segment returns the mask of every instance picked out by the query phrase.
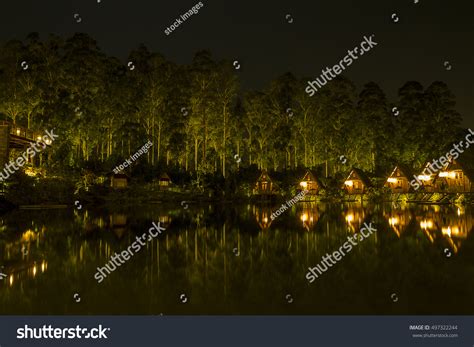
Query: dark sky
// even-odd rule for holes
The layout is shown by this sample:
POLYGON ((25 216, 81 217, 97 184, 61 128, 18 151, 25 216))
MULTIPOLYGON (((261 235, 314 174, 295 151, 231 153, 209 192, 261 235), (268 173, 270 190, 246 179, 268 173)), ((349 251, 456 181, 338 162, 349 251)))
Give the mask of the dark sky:
POLYGON ((3 0, 0 9, 0 41, 25 38, 28 33, 36 31, 45 36, 50 32, 66 36, 83 31, 94 37, 105 52, 126 61, 129 52, 143 42, 152 50, 162 53, 169 59, 178 63, 189 63, 196 51, 205 48, 211 50, 216 59, 238 60, 241 66, 241 81, 246 88, 263 88, 274 78, 288 71, 300 77, 318 77, 323 67, 335 65, 348 51, 360 43, 364 35, 376 34, 374 40, 378 45, 347 68, 344 74, 355 82, 359 88, 368 81, 375 81, 384 89, 390 99, 394 98, 399 87, 408 80, 418 80, 425 87, 437 80, 445 81, 457 97, 457 109, 463 115, 466 126, 474 127, 474 0, 405 0, 334 0, 330 1, 298 0, 248 1, 202 0, 204 5, 198 13, 183 23, 168 37, 163 31, 199 1, 112 0, 38 0, 3 0), (292 15, 293 23, 289 24, 285 18, 287 14, 292 15), (83 20, 77 24, 74 16, 77 12, 83 20), (400 20, 396 23, 391 19, 394 12, 400 20), (452 66, 451 70, 445 69, 445 60, 452 66))

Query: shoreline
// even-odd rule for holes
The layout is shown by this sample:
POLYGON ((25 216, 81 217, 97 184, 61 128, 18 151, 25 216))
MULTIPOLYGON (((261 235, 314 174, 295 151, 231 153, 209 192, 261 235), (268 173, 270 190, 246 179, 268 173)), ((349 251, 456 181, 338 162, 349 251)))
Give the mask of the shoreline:
MULTIPOLYGON (((185 205, 224 204, 247 203, 257 205, 272 205, 276 206, 282 201, 284 201, 284 197, 280 195, 277 199, 269 200, 264 200, 253 197, 247 198, 238 197, 225 199, 204 197, 199 194, 188 194, 184 195, 180 194, 174 195, 167 194, 160 197, 155 196, 151 199, 147 195, 139 196, 135 196, 134 200, 118 198, 108 198, 101 202, 85 199, 79 200, 84 206, 98 208, 120 206, 153 205, 185 205)), ((458 194, 456 193, 444 194, 452 199, 441 201, 430 201, 408 200, 386 199, 369 200, 361 199, 347 199, 349 196, 337 199, 332 199, 321 197, 319 199, 301 200, 294 203, 335 204, 348 204, 352 203, 365 204, 374 204, 378 205, 383 204, 426 205, 460 205, 470 206, 474 205, 474 200, 465 201, 460 203, 453 200, 458 194)), ((36 210, 76 208, 73 202, 69 203, 46 202, 42 202, 34 204, 15 204, 3 198, 0 202, 0 213, 6 213, 15 210, 36 210)), ((474 199, 474 194, 470 194, 472 199, 474 199)), ((399 198, 399 193, 395 195, 399 198)))

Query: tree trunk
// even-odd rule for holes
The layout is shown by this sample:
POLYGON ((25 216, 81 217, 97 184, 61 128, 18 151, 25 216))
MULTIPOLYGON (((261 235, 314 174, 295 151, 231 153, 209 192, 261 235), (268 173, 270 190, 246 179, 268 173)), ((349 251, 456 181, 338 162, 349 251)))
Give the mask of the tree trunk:
POLYGON ((252 147, 251 149, 252 143, 252 136, 250 132, 249 137, 249 149, 248 147, 249 155, 249 165, 252 165, 252 147))
POLYGON ((158 139, 157 154, 157 158, 158 164, 160 160, 161 144, 161 133, 162 127, 161 122, 159 122, 158 129, 158 139))
MULTIPOLYGON (((237 153, 240 159, 240 141, 238 141, 237 144, 237 153)), ((237 165, 238 168, 240 168, 240 162, 238 162, 237 165)))
POLYGON ((309 166, 307 164, 307 140, 305 136, 304 139, 304 165, 305 167, 309 166))
POLYGON ((223 140, 222 159, 222 172, 224 179, 225 177, 225 173, 226 165, 225 167, 226 161, 226 119, 226 107, 224 104, 223 115, 224 113, 223 135, 223 140))
POLYGON ((298 168, 297 167, 297 147, 295 144, 294 151, 295 155, 294 156, 294 169, 298 168))
POLYGON ((195 138, 195 144, 194 148, 195 146, 194 161, 194 168, 196 172, 198 169, 198 140, 199 139, 195 138))
POLYGON ((185 171, 188 172, 188 157, 189 147, 188 143, 186 143, 185 156, 185 171))

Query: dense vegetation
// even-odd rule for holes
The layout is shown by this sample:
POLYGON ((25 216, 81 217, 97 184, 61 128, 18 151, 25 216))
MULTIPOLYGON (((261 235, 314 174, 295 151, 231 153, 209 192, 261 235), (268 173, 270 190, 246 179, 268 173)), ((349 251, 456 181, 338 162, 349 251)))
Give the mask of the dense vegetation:
POLYGON ((398 90, 398 100, 389 101, 379 86, 372 82, 366 84, 358 94, 354 84, 346 78, 337 78, 311 98, 305 92, 307 78, 299 79, 288 73, 271 82, 268 88, 258 91, 243 91, 239 85, 239 73, 229 61, 214 61, 208 51, 197 52, 190 65, 178 65, 142 46, 131 52, 127 64, 101 52, 96 42, 84 33, 65 39, 55 36, 43 41, 35 34, 30 34, 24 42, 11 41, 4 44, 0 52, 0 112, 6 120, 38 130, 53 129, 60 137, 51 149, 49 169, 58 172, 76 172, 84 168, 97 172, 109 172, 150 139, 154 144, 150 152, 139 160, 142 174, 155 168, 168 168, 197 175, 209 174, 227 177, 239 167, 255 166, 272 170, 294 169, 298 167, 321 167, 330 176, 353 165, 376 174, 385 174, 396 162, 418 167, 425 161, 439 156, 455 140, 462 117, 454 110, 455 98, 444 82, 435 82, 426 88, 416 81, 408 81, 398 90), (342 155, 348 159, 344 166, 341 161, 342 155))

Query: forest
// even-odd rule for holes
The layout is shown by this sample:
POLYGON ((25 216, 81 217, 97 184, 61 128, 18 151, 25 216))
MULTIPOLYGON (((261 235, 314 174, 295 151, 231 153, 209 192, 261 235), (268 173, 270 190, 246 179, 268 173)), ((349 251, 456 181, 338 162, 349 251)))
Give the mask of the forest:
POLYGON ((110 173, 114 167, 150 140, 154 146, 139 160, 151 170, 173 168, 182 172, 226 176, 244 167, 282 171, 298 168, 320 168, 330 176, 354 166, 377 175, 384 175, 398 162, 418 169, 426 161, 441 155, 460 134, 462 117, 455 109, 455 97, 444 82, 436 81, 425 87, 415 81, 408 81, 398 89, 397 100, 388 100, 383 90, 375 82, 367 82, 359 91, 349 79, 339 76, 311 98, 305 92, 306 83, 313 77, 298 77, 288 72, 270 82, 264 90, 244 90, 240 84, 240 72, 229 60, 218 61, 206 50, 197 52, 187 65, 178 65, 156 52, 151 52, 143 45, 130 52, 126 63, 104 53, 91 36, 79 33, 67 38, 52 35, 47 40, 32 32, 24 41, 14 40, 4 43, 0 51, 0 118, 36 130, 54 129, 59 137, 50 150, 46 167, 55 173, 79 172, 84 169, 99 173, 110 173))

